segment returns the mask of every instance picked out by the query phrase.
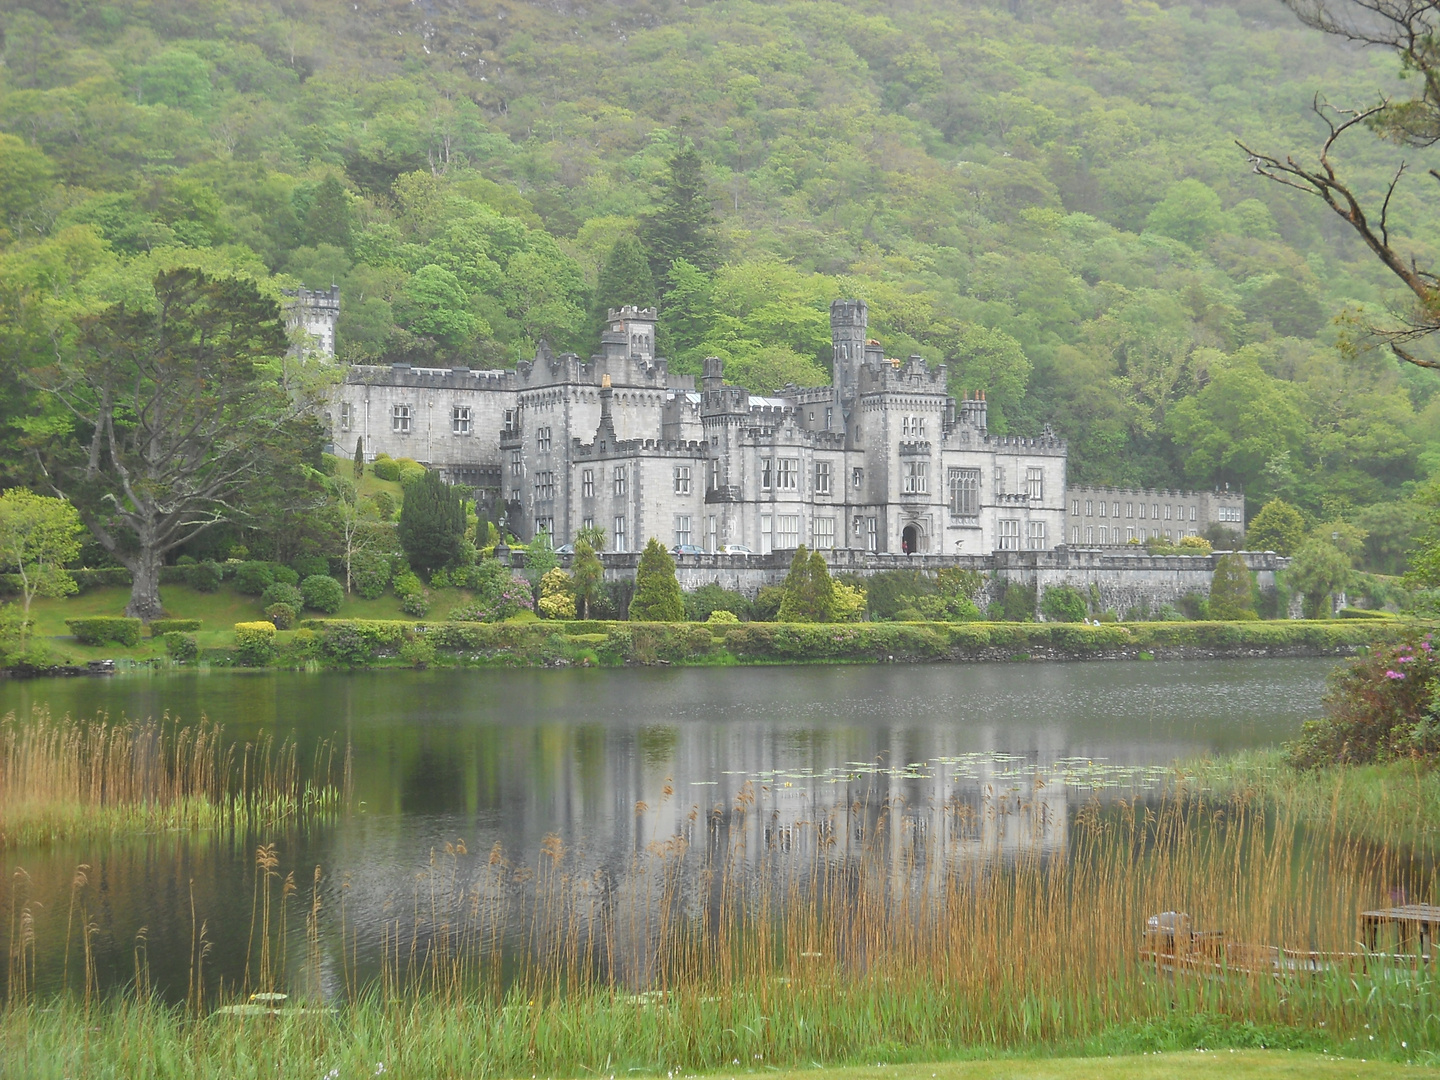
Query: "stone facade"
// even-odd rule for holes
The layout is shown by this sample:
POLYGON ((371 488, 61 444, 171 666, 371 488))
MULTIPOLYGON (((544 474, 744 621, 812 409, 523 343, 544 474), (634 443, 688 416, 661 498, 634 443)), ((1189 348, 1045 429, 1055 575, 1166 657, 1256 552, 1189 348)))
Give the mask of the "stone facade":
POLYGON ((1227 490, 1197 491, 1080 486, 1072 486, 1067 491, 1066 541, 1073 547, 1119 546, 1148 539, 1178 540, 1184 537, 1201 535, 1212 525, 1217 524, 1244 536, 1244 494, 1227 490))
POLYGON ((330 414, 337 452, 348 453, 361 438, 366 456, 412 457, 456 480, 494 492, 512 530, 525 537, 544 527, 562 544, 588 523, 603 529, 614 550, 638 550, 649 537, 710 551, 737 544, 762 554, 803 544, 824 550, 944 554, 1051 549, 1064 542, 1066 446, 1049 431, 1036 439, 991 435, 982 391, 957 402, 947 394, 945 366, 888 358, 868 334, 865 302, 847 299, 832 304, 833 384, 761 396, 725 383, 721 361, 706 359, 699 389, 691 376, 673 376, 654 350, 656 310, 628 307, 611 311, 599 353, 586 360, 541 346, 534 360, 511 371, 358 367, 349 370, 330 414))

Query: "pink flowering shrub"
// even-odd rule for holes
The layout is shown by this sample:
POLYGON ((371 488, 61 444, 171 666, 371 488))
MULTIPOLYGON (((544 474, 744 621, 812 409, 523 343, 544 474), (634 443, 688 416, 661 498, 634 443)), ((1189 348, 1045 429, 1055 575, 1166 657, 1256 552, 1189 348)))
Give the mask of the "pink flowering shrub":
POLYGON ((1334 675, 1325 698, 1326 718, 1305 723, 1300 738, 1287 747, 1291 762, 1302 769, 1334 764, 1380 762, 1404 758, 1425 759, 1440 757, 1440 661, 1433 635, 1428 634, 1422 639, 1395 646, 1377 647, 1351 661, 1334 675))
POLYGON ((447 617, 450 621, 483 622, 499 622, 525 611, 533 611, 535 606, 530 583, 516 574, 483 589, 474 602, 451 611, 447 617))

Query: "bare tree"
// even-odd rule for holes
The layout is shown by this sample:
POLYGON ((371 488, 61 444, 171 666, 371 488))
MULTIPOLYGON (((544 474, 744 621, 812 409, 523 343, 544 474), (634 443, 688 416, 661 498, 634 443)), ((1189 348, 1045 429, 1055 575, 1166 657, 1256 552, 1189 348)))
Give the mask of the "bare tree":
MULTIPOLYGON (((1396 53, 1404 72, 1418 76, 1419 92, 1406 101, 1381 100, 1378 104, 1358 109, 1340 109, 1316 97, 1312 107, 1329 131, 1313 166, 1290 156, 1279 158, 1238 143, 1258 175, 1317 197, 1353 229, 1382 264, 1405 285, 1412 298, 1408 304, 1392 311, 1389 322, 1361 322, 1362 332, 1389 347, 1399 359, 1418 367, 1440 370, 1440 361, 1416 354, 1415 345, 1440 330, 1440 276, 1397 248, 1391 234, 1390 211, 1393 195, 1408 170, 1403 160, 1392 176, 1377 212, 1368 212, 1353 183, 1340 175, 1331 157, 1339 138, 1359 126, 1403 146, 1426 148, 1440 141, 1440 0, 1282 0, 1308 26, 1362 46, 1388 48, 1396 53)), ((1440 183, 1440 171, 1431 168, 1428 176, 1440 183)))

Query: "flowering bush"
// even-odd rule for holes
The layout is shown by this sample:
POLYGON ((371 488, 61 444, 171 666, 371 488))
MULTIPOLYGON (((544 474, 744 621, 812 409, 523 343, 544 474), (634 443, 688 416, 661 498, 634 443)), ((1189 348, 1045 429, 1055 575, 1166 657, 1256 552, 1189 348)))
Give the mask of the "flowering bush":
POLYGON ((1359 763, 1440 756, 1440 665, 1432 633, 1422 639, 1393 646, 1376 647, 1335 674, 1325 700, 1328 715, 1324 719, 1305 723, 1300 738, 1288 747, 1291 762, 1301 768, 1314 768, 1329 764, 1359 763))
POLYGON ((540 582, 541 595, 538 606, 539 612, 543 617, 553 619, 574 619, 576 614, 575 597, 570 575, 560 568, 556 567, 545 573, 540 582))
POLYGON ((452 621, 477 622, 499 622, 523 612, 533 612, 535 607, 529 582, 523 577, 513 575, 501 584, 489 595, 482 596, 470 604, 452 610, 447 617, 452 621))

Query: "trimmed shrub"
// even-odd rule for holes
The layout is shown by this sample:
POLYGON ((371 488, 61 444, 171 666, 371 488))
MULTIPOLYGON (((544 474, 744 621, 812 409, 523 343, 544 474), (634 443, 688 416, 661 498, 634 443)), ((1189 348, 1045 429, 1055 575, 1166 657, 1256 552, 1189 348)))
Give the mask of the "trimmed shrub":
POLYGON ((411 624, 398 621, 366 620, 304 620, 301 629, 309 629, 321 635, 320 648, 325 656, 339 663, 350 665, 362 664, 383 652, 396 651, 414 633, 411 624))
POLYGON ((398 481, 406 488, 424 478, 430 472, 425 466, 411 459, 403 458, 396 459, 397 477, 398 481))
POLYGON ((202 593, 213 593, 219 589, 223 579, 223 570, 220 564, 213 560, 206 560, 189 569, 188 576, 190 585, 202 593))
POLYGON ((366 553, 352 561, 351 578, 355 592, 363 598, 369 600, 377 599, 382 596, 391 579, 391 563, 388 555, 366 553))
POLYGON ((312 576, 327 576, 330 572, 329 560, 325 556, 315 555, 301 555, 291 560, 291 567, 298 574, 301 581, 312 576))
POLYGON ((288 603, 279 602, 267 606, 264 610, 264 614, 277 630, 289 630, 294 627, 297 616, 297 609, 288 603))
POLYGON ((1396 617, 1393 613, 1386 611, 1347 607, 1342 609, 1337 613, 1337 617, 1343 619, 1360 619, 1364 620, 1383 619, 1392 619, 1396 617))
POLYGON ((167 655, 173 660, 180 662, 190 662, 195 660, 198 655, 197 640, 193 634, 175 630, 166 632, 163 636, 167 655))
POLYGON ((325 574, 315 574, 305 578, 301 584, 300 590, 305 608, 327 614, 333 614, 339 611, 344 601, 343 587, 339 581, 325 574))
POLYGON ((685 616, 682 595, 676 576, 674 559, 653 536, 644 548, 637 568, 635 590, 630 606, 629 617, 636 621, 670 622, 683 620, 685 616))
POLYGON ((1042 597, 1041 610, 1046 619, 1053 622, 1068 623, 1079 623, 1087 617, 1088 609, 1086 596, 1072 586, 1061 585, 1046 588, 1042 597))
POLYGON ((113 643, 127 647, 134 647, 140 643, 142 621, 138 618, 110 616, 93 616, 66 619, 66 624, 77 641, 87 645, 98 645, 113 643))
POLYGON ((286 604, 298 612, 304 605, 304 599, 302 593, 296 586, 276 581, 265 589, 261 597, 261 604, 264 609, 276 604, 286 604))
POLYGON ((274 659, 276 627, 270 621, 261 622, 243 622, 234 624, 234 651, 238 662, 244 666, 255 667, 267 666, 274 659))
POLYGON ((300 576, 295 570, 289 567, 272 563, 271 568, 274 582, 294 587, 298 587, 300 576))
POLYGON ((739 617, 731 611, 721 608, 716 608, 711 611, 704 621, 706 624, 713 625, 738 624, 740 621, 739 617))
POLYGON ((630 622, 612 625, 603 643, 598 650, 602 657, 610 662, 628 662, 651 664, 662 662, 678 662, 708 654, 714 649, 714 640, 706 627, 698 624, 661 622, 657 623, 630 622))
POLYGON ((400 478, 400 469, 399 464, 387 455, 382 453, 376 456, 372 466, 373 475, 378 479, 390 482, 398 482, 400 478))
POLYGON ((246 595, 262 595, 276 580, 272 567, 268 563, 259 561, 249 561, 241 564, 236 571, 234 579, 234 587, 237 592, 246 595))
POLYGON ((155 619, 150 622, 148 629, 151 638, 161 638, 171 632, 193 632, 201 629, 201 620, 195 619, 155 619))

